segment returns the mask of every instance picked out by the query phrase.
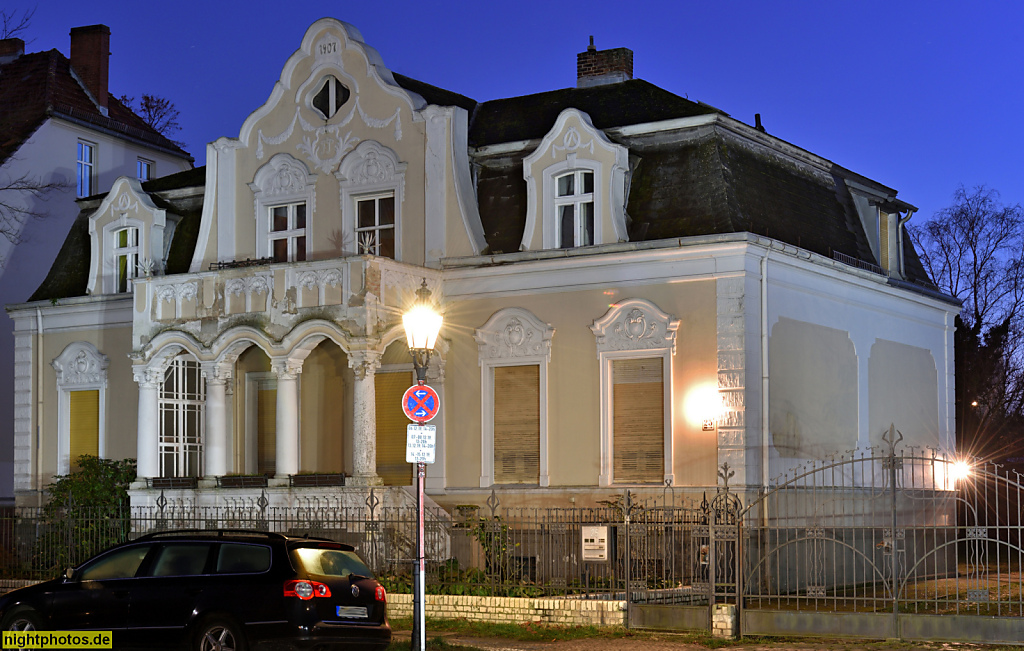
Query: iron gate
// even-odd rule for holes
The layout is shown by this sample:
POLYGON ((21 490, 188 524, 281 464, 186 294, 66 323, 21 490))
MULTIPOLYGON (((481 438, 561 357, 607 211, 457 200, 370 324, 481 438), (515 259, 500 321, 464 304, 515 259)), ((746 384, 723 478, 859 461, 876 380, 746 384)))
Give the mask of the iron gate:
POLYGON ((742 635, 813 634, 888 638, 1004 642, 1024 640, 1024 534, 1020 524, 1024 495, 1020 475, 1000 472, 995 466, 978 463, 970 465, 940 456, 935 450, 898 449, 903 437, 892 427, 883 437, 887 450, 850 453, 795 469, 785 479, 741 511, 736 532, 742 549, 737 558, 742 598, 737 600, 742 635))

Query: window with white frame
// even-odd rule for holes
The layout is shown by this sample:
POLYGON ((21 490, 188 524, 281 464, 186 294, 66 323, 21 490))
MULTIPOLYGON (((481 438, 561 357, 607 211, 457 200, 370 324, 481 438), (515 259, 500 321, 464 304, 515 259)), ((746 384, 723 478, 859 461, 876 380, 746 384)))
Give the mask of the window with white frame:
POLYGON ((493 366, 493 420, 494 484, 539 484, 540 472, 540 364, 493 366))
POLYGON ((154 163, 148 159, 138 158, 137 163, 137 179, 144 182, 152 179, 153 167, 154 163))
POLYGON ((316 216, 315 191, 316 176, 310 173, 303 162, 285 153, 278 153, 257 171, 249 186, 254 195, 254 210, 256 225, 256 241, 257 255, 262 258, 271 258, 277 262, 295 262, 309 259, 312 240, 312 222, 316 216))
POLYGON ((674 479, 673 465, 672 408, 672 361, 675 350, 675 336, 680 322, 645 299, 631 298, 616 303, 590 327, 595 336, 600 368, 601 406, 601 463, 599 485, 659 483, 674 479))
POLYGON ((343 158, 335 174, 339 182, 342 211, 342 227, 345 239, 355 253, 381 256, 397 260, 402 259, 402 206, 404 194, 404 179, 407 163, 399 161, 397 154, 389 148, 373 140, 364 140, 343 158))
POLYGON ((77 171, 77 197, 81 198, 91 196, 94 192, 94 180, 95 148, 94 144, 79 140, 77 144, 77 161, 76 165, 77 171))
POLYGON ((612 423, 613 475, 615 483, 663 483, 665 454, 664 361, 661 357, 640 358, 611 359, 612 397, 612 423))
POLYGON ((307 215, 305 202, 296 203, 269 207, 268 247, 274 262, 288 262, 305 261, 307 257, 307 215))
POLYGON ((593 245, 595 228, 594 191, 594 173, 589 170, 575 170, 555 178, 555 203, 558 234, 558 248, 568 248, 593 245))
POLYGON ((109 359, 89 342, 77 341, 70 344, 51 363, 57 375, 58 407, 57 419, 58 433, 57 474, 66 474, 73 469, 77 458, 84 453, 105 458, 105 409, 107 393, 107 373, 109 359))
POLYGON ((315 109, 328 119, 335 115, 342 105, 346 103, 350 96, 350 90, 332 75, 325 79, 311 99, 311 103, 315 109))
POLYGON ((198 477, 202 475, 205 416, 205 383, 199 363, 185 353, 174 358, 167 367, 159 393, 159 408, 160 428, 159 445, 160 473, 162 477, 198 477))
POLYGON ((368 197, 360 197, 356 199, 356 236, 359 254, 367 254, 395 259, 395 201, 394 194, 390 192, 368 197))
POLYGON ((113 236, 113 251, 115 282, 114 288, 116 293, 126 293, 132 291, 132 280, 137 277, 139 262, 139 231, 137 227, 128 226, 114 231, 113 236))
POLYGON ((481 373, 481 488, 497 484, 526 484, 549 486, 547 412, 547 380, 551 345, 554 329, 527 310, 513 307, 500 310, 475 332, 481 373))

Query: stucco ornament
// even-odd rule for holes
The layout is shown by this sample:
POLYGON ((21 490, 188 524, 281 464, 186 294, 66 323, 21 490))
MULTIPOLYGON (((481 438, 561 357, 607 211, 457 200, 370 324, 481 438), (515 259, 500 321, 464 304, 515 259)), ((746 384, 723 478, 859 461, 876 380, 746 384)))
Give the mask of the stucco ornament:
POLYGON ((402 108, 397 108, 389 118, 381 119, 372 117, 364 111, 356 98, 350 111, 336 123, 328 125, 315 125, 305 120, 301 113, 301 107, 297 107, 294 117, 288 127, 276 136, 265 136, 261 128, 257 134, 256 158, 261 160, 265 157, 264 143, 277 146, 284 143, 292 136, 297 125, 304 134, 301 142, 296 145, 296 149, 303 154, 313 167, 330 174, 338 165, 344 156, 356 146, 361 140, 353 134, 351 130, 343 131, 357 114, 368 128, 382 129, 394 124, 394 138, 400 141, 402 136, 400 114, 402 108))
POLYGON ((674 351, 676 332, 680 322, 654 304, 644 299, 632 298, 613 304, 606 314, 594 322, 591 328, 595 335, 598 352, 608 351, 670 349, 674 351))
POLYGON ((53 360, 51 364, 57 373, 57 382, 59 386, 95 385, 105 383, 107 375, 106 371, 109 364, 109 359, 88 342, 73 342, 66 347, 58 357, 53 360))
POLYGON ((585 144, 582 143, 582 138, 578 129, 574 126, 569 126, 565 132, 563 137, 561 146, 552 144, 551 151, 552 158, 557 158, 561 152, 570 152, 574 153, 580 150, 585 150, 593 156, 594 150, 594 140, 592 139, 585 144))
POLYGON ((130 211, 136 211, 138 205, 136 201, 133 201, 131 195, 124 191, 111 206, 112 212, 116 212, 122 219, 130 211))
POLYGON ((490 359, 510 359, 528 357, 543 357, 550 361, 551 342, 555 329, 550 325, 540 320, 528 310, 513 307, 499 310, 480 328, 475 331, 475 339, 478 344, 479 361, 490 359))

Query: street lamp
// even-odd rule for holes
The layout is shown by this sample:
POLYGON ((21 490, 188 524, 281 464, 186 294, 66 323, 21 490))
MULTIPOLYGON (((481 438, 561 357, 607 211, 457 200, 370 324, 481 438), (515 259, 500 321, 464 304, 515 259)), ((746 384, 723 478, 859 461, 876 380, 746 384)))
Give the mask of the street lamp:
MULTIPOLYGON (((413 307, 403 315, 403 325, 406 332, 408 349, 412 357, 418 386, 425 385, 427 367, 442 323, 443 318, 434 308, 430 299, 431 295, 424 278, 421 287, 416 291, 417 299, 413 307)), ((425 472, 425 462, 417 461, 417 525, 416 564, 414 570, 414 616, 411 646, 413 650, 425 651, 424 546, 424 508, 423 503, 425 472)), ((425 419, 417 422, 422 425, 425 419)))

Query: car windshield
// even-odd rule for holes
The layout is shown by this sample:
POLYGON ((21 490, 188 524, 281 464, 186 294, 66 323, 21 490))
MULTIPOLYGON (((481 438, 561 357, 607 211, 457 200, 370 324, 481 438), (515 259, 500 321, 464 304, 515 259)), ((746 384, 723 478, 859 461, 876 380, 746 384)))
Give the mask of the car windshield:
POLYGON ((336 576, 341 577, 353 574, 373 578, 372 572, 354 552, 333 549, 313 548, 294 548, 292 552, 292 556, 297 565, 303 568, 307 573, 322 576, 336 576))

